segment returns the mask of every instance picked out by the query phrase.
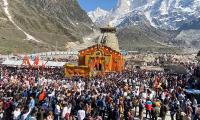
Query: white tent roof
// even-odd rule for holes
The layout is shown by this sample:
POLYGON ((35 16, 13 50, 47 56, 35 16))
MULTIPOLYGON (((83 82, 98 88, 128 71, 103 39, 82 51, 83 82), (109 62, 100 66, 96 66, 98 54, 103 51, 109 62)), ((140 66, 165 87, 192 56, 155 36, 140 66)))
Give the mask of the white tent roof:
POLYGON ((65 65, 66 63, 67 62, 62 62, 50 61, 46 62, 48 63, 44 62, 46 63, 45 66, 50 67, 61 67, 65 65))
MULTIPOLYGON (((42 64, 45 64, 46 67, 61 67, 65 65, 67 63, 65 62, 48 61, 39 61, 39 66, 42 66, 42 64)), ((12 66, 21 66, 22 64, 22 60, 12 60, 8 59, 6 60, 2 63, 3 65, 12 66)), ((30 64, 33 65, 34 61, 30 61, 30 64)))
POLYGON ((20 66, 22 64, 22 60, 10 60, 9 59, 5 60, 2 64, 4 65, 13 66, 20 66))

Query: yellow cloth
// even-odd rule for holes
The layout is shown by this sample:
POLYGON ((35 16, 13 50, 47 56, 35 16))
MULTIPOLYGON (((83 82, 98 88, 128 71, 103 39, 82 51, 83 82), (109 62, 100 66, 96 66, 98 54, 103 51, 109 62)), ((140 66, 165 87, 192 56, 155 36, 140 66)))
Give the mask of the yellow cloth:
POLYGON ((156 107, 160 108, 161 106, 159 101, 156 101, 155 103, 156 107))

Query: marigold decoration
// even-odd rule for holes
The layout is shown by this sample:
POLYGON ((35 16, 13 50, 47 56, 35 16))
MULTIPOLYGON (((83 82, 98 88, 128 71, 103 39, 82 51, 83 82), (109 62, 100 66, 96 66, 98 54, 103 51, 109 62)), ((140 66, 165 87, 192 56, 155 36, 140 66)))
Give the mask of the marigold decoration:
POLYGON ((103 45, 99 45, 97 44, 80 51, 78 52, 80 53, 79 56, 78 65, 80 66, 72 66, 66 65, 65 70, 66 74, 65 72, 66 77, 70 77, 74 75, 86 76, 91 75, 91 76, 98 75, 103 75, 107 72, 121 72, 123 69, 123 58, 122 54, 117 51, 116 51, 109 47, 103 45), (71 70, 75 73, 70 73, 72 72, 67 70, 69 69, 71 70))

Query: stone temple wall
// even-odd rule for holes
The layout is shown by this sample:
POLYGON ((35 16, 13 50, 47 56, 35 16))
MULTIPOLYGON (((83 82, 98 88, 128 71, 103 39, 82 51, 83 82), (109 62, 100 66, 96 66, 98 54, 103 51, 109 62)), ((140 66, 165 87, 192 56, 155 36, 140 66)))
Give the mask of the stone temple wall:
POLYGON ((104 33, 104 39, 105 43, 104 44, 109 47, 119 52, 119 48, 118 39, 115 33, 104 33))

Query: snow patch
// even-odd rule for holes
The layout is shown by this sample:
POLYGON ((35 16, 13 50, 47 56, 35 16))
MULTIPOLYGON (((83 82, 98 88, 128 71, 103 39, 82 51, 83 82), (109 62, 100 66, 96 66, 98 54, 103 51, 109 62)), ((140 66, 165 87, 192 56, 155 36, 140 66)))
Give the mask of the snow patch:
POLYGON ((95 22, 100 18, 102 18, 105 17, 108 13, 109 15, 109 12, 100 8, 99 6, 95 11, 92 11, 88 12, 88 15, 94 23, 95 22))
POLYGON ((151 13, 147 11, 146 13, 145 11, 145 15, 148 20, 152 26, 156 28, 156 24, 154 23, 150 14, 151 13))
MULTIPOLYGON (((140 15, 135 13, 141 12, 142 16, 144 15, 153 27, 158 28, 169 30, 176 30, 186 23, 190 22, 190 21, 198 19, 200 15, 200 10, 199 12, 200 6, 200 0, 118 0, 118 2, 116 6, 108 13, 106 13, 106 16, 102 17, 95 18, 95 23, 104 23, 104 22, 113 24, 111 25, 114 26, 120 26, 120 24, 127 24, 123 22, 123 21, 130 18, 127 22, 132 24, 133 24, 138 21, 134 19, 131 20, 131 17, 130 14, 136 14, 136 17, 140 15)), ((100 14, 102 13, 97 13, 100 14)))
POLYGON ((168 13, 168 5, 167 1, 162 1, 160 9, 161 15, 164 15, 168 13))
POLYGON ((12 17, 8 9, 8 7, 9 5, 7 0, 3 0, 3 8, 6 15, 11 23, 19 30, 23 32, 26 36, 26 40, 32 40, 36 42, 41 42, 35 38, 31 35, 26 32, 20 27, 16 24, 12 18, 12 17))

